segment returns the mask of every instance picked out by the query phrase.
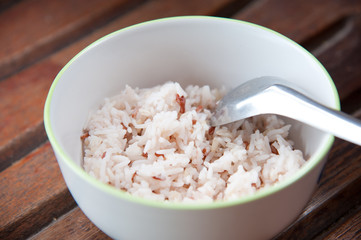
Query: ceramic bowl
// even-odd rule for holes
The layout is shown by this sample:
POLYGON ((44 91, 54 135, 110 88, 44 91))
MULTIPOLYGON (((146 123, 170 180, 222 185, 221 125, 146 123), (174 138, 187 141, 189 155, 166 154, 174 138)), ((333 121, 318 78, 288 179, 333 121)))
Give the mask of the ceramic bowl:
POLYGON ((269 188, 259 191, 255 194, 231 201, 208 203, 170 203, 153 201, 135 197, 95 180, 82 169, 82 144, 80 138, 89 112, 98 107, 104 98, 118 93, 126 84, 141 88, 154 86, 169 81, 177 81, 183 86, 190 84, 206 85, 231 89, 252 78, 268 75, 281 77, 299 86, 311 98, 331 108, 339 109, 339 99, 333 82, 326 70, 310 53, 296 43, 276 32, 257 25, 241 21, 214 17, 190 16, 161 19, 136 25, 117 31, 98 40, 76 55, 59 73, 52 84, 45 104, 44 117, 46 131, 68 188, 81 209, 92 222, 113 239, 209 239, 268 239, 280 232, 292 222, 302 211, 316 186, 327 155, 334 140, 333 136, 297 122, 289 120, 294 125, 291 132, 291 138, 296 142, 296 147, 302 149, 309 162, 293 176, 269 188))

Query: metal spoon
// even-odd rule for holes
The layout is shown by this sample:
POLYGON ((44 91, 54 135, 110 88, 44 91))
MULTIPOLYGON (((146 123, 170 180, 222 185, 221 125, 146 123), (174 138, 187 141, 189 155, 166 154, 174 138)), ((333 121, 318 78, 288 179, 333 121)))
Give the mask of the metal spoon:
POLYGON ((298 91, 296 86, 278 77, 264 76, 247 82, 239 86, 230 92, 222 99, 218 103, 216 109, 211 118, 211 125, 214 126, 226 124, 246 118, 262 114, 277 114, 292 118, 334 135, 338 137, 356 144, 361 145, 361 121, 342 112, 333 110, 322 105, 307 97, 298 91))

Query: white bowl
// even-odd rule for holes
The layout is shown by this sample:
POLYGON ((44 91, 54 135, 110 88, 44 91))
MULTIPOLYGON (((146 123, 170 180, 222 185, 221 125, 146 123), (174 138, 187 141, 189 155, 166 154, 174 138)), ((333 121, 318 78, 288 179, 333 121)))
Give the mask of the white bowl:
POLYGON ((328 152, 334 139, 331 135, 293 121, 291 137, 302 150, 309 159, 306 165, 292 177, 276 185, 235 201, 208 203, 169 203, 147 200, 132 196, 96 180, 87 174, 81 167, 82 147, 80 137, 89 112, 96 107, 104 98, 116 94, 127 84, 136 87, 150 87, 169 81, 178 81, 184 86, 189 84, 234 87, 252 78, 267 75, 278 76, 293 82, 303 89, 310 97, 327 106, 338 109, 339 101, 336 89, 328 73, 312 55, 293 41, 271 30, 247 22, 213 17, 190 16, 161 19, 140 24, 117 31, 100 39, 75 56, 59 73, 50 89, 45 105, 44 118, 46 130, 68 188, 81 209, 95 225, 111 237, 118 239, 267 239, 277 234, 294 220, 300 213, 309 199, 315 187, 328 152))

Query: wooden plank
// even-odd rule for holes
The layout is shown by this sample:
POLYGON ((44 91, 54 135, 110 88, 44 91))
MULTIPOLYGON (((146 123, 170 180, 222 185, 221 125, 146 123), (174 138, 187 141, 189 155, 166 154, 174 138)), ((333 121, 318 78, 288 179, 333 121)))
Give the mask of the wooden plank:
MULTIPOLYGON (((361 200, 361 148, 353 144, 337 139, 334 144, 334 146, 331 150, 328 161, 325 166, 319 187, 314 194, 311 200, 297 220, 287 229, 276 237, 277 240, 286 239, 292 239, 293 236, 297 236, 297 239, 312 239, 320 233, 323 229, 328 227, 354 207, 361 200)), ((358 117, 361 118, 361 112, 359 112, 358 117)))
POLYGON ((0 78, 10 74, 27 64, 31 63, 55 50, 61 46, 82 36, 83 34, 100 26, 115 16, 120 14, 126 9, 141 1, 119 0, 110 0, 106 1, 98 0, 57 0, 53 1, 43 0, 24 0, 0 14, 0 26, 1 32, 0 45, 5 47, 0 47, 0 78))
POLYGON ((0 239, 23 239, 34 233, 59 216, 68 211, 76 205, 67 188, 63 179, 49 143, 46 143, 41 146, 13 165, 0 173, 0 197, 1 201, 0 210, 0 239))
POLYGON ((317 46, 312 52, 328 70, 336 85, 341 99, 344 99, 357 89, 361 88, 361 81, 354 81, 361 77, 361 46, 360 42, 361 34, 361 1, 349 0, 345 1, 329 0, 305 1, 301 0, 292 1, 277 0, 265 0, 261 1, 257 1, 252 5, 236 14, 235 18, 252 22, 273 29, 303 45, 315 44, 309 41, 311 39, 317 42, 317 46), (329 32, 323 32, 341 21, 344 22, 339 30, 329 37, 329 32), (328 38, 323 38, 324 34, 328 38))
POLYGON ((233 16, 235 18, 255 23, 272 29, 300 43, 322 31, 325 27, 330 25, 347 15, 361 12, 361 2, 357 0, 347 0, 343 1, 333 0, 318 0, 312 1, 296 0, 292 1, 282 0, 259 0, 261 1, 256 1, 247 8, 242 10, 233 16))
POLYGON ((39 64, 35 65, 31 68, 3 81, 0 81, 0 167, 0 171, 4 169, 8 166, 15 160, 22 156, 45 140, 46 138, 42 123, 43 113, 43 108, 48 90, 57 73, 62 67, 49 61, 39 64))
POLYGON ((334 38, 324 42, 320 47, 318 58, 328 71, 333 79, 339 92, 340 98, 344 99, 351 95, 357 89, 361 88, 361 46, 360 42, 361 36, 361 14, 357 14, 349 17, 345 22, 344 26, 334 38))
POLYGON ((123 17, 115 19, 115 20, 103 28, 96 31, 85 38, 78 41, 58 53, 51 56, 52 61, 63 65, 69 61, 75 54, 96 40, 106 35, 115 31, 138 23, 165 17, 188 15, 216 15, 219 11, 223 12, 225 8, 230 7, 228 6, 234 2, 231 0, 185 0, 181 1, 175 0, 160 0, 156 1, 150 1, 140 6, 134 11, 127 13, 123 17))
POLYGON ((338 221, 332 228, 328 230, 328 234, 323 234, 315 239, 316 240, 325 240, 348 239, 346 240, 355 239, 361 239, 361 207, 360 205, 357 209, 348 215, 346 219, 343 218, 338 221))
POLYGON ((91 222, 88 219, 80 209, 81 208, 77 207, 55 221, 36 235, 32 236, 29 240, 37 240, 50 239, 54 240, 69 239, 82 239, 84 240, 89 239, 93 240, 97 239, 108 240, 112 239, 101 231, 91 222))

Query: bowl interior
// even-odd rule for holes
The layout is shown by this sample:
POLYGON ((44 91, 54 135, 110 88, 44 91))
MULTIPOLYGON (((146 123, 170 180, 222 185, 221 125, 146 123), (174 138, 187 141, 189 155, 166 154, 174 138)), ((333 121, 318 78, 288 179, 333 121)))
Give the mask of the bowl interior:
MULTIPOLYGON (((69 62, 59 74, 53 84, 47 100, 47 108, 45 112, 45 124, 49 126, 47 130, 48 134, 52 134, 54 140, 63 154, 80 166, 82 153, 80 137, 89 112, 97 107, 105 98, 118 93, 127 84, 133 87, 146 88, 169 81, 178 81, 183 87, 189 84, 208 85, 215 87, 224 86, 229 89, 237 86, 243 82, 253 78, 268 75, 278 76, 293 82, 303 89, 310 97, 329 107, 338 108, 338 97, 331 79, 323 67, 314 57, 301 47, 283 36, 265 28, 243 22, 218 18, 202 17, 179 17, 145 23, 124 29, 109 35, 97 41, 84 50, 69 62)), ((294 124, 290 137, 296 142, 296 147, 301 148, 305 153, 307 157, 326 150, 330 135, 288 119, 294 124)))

